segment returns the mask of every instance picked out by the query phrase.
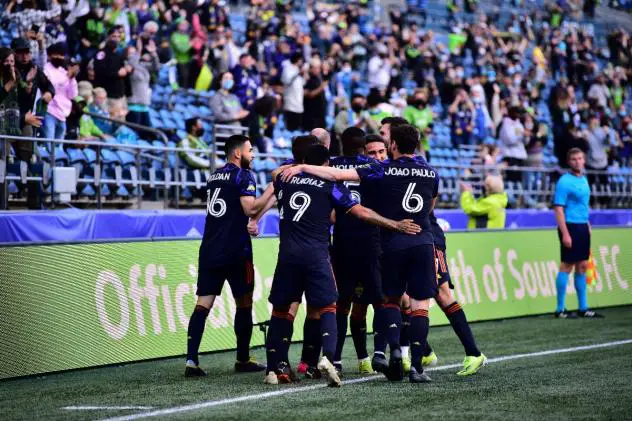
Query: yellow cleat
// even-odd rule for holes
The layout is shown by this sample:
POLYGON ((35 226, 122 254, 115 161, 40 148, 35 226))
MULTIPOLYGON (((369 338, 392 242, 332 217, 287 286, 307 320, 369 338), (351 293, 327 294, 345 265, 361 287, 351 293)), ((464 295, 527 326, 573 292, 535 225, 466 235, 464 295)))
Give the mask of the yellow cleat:
POLYGON ((432 367, 436 366, 438 362, 438 358, 434 351, 430 353, 430 355, 422 357, 422 367, 426 368, 427 367, 432 367))
POLYGON ((361 360, 359 360, 359 373, 363 375, 368 375, 373 374, 375 373, 373 369, 372 370, 371 362, 370 358, 366 358, 361 360))
POLYGON ((457 375, 462 376, 467 376, 472 375, 476 373, 483 367, 487 364, 487 359, 484 354, 477 357, 473 356, 466 356, 463 363, 464 367, 461 371, 457 372, 457 375))
POLYGON ((412 366, 410 357, 405 356, 405 357, 402 358, 402 364, 404 372, 405 373, 409 373, 411 370, 411 366, 412 366))

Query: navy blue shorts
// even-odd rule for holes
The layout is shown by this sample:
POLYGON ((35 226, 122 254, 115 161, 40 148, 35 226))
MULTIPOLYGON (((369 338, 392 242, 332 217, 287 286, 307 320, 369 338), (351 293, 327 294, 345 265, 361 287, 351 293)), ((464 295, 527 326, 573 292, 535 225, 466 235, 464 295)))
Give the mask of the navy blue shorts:
POLYGON ((411 248, 390 252, 384 252, 382 259, 382 289, 385 296, 390 297, 399 297, 405 292, 412 298, 418 300, 422 300, 434 298, 438 292, 434 245, 420 245, 411 248))
POLYGON ((333 252, 332 257, 333 267, 339 295, 341 299, 350 299, 354 302, 360 304, 367 304, 379 303, 383 301, 381 278, 381 266, 379 253, 366 253, 366 254, 333 252))
POLYGON ((435 255, 437 270, 437 278, 438 284, 440 287, 443 283, 448 282, 449 288, 454 290, 454 286, 451 281, 451 277, 449 271, 449 267, 446 260, 446 249, 435 246, 435 255))
POLYGON ((199 266, 197 286, 197 296, 204 296, 213 295, 218 296, 221 294, 225 280, 230 284, 233 297, 238 298, 253 292, 254 288, 254 268, 251 258, 245 257, 237 262, 217 267, 204 267, 203 261, 199 266))
POLYGON ((590 252, 590 234, 589 225, 586 223, 567 223, 566 225, 572 240, 572 248, 565 248, 562 242, 562 234, 558 227, 558 236, 560 240, 561 254, 561 261, 565 263, 576 263, 589 260, 590 252))
POLYGON ((269 302, 276 306, 285 306, 295 302, 300 302, 304 292, 308 305, 317 308, 325 307, 338 301, 338 294, 331 264, 328 257, 310 261, 278 257, 269 299, 269 302))

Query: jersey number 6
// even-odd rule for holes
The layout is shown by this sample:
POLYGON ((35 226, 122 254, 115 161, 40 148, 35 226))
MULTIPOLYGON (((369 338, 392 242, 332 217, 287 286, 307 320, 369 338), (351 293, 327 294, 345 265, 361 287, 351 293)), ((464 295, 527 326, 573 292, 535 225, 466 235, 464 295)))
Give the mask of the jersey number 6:
POLYGON ((216 188, 211 197, 210 188, 207 192, 207 213, 214 217, 220 218, 226 213, 227 207, 225 200, 219 198, 219 194, 222 188, 216 188))
POLYGON ((423 208, 423 199, 421 195, 413 193, 417 183, 410 183, 408 186, 405 194, 402 201, 402 205, 404 210, 410 213, 416 213, 420 212, 423 208))

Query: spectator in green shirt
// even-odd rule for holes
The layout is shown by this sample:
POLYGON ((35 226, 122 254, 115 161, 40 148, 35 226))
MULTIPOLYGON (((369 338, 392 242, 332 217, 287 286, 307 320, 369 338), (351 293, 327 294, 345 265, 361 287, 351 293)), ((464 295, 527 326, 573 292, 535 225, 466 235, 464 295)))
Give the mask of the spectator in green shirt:
POLYGON ((465 213, 469 216, 468 229, 484 228, 493 229, 501 229, 505 228, 506 214, 506 208, 508 200, 507 195, 504 191, 504 185, 501 176, 488 175, 485 180, 484 185, 485 197, 476 200, 472 192, 472 188, 469 184, 461 183, 461 207, 465 213))
POLYGON ((189 80, 191 57, 192 57, 191 50, 191 42, 189 34, 189 23, 182 17, 177 24, 177 31, 172 34, 171 37, 170 43, 173 55, 177 63, 178 83, 182 88, 189 88, 189 80))
POLYGON ((407 99, 408 106, 402 111, 402 117, 419 130, 421 137, 420 144, 420 149, 425 155, 426 159, 429 159, 429 153, 430 147, 429 140, 429 136, 432 130, 433 114, 431 108, 428 104, 428 95, 427 90, 422 90, 415 91, 414 95, 407 99))
MULTIPOLYGON (((185 121, 187 137, 182 139, 178 144, 179 148, 199 149, 208 150, 208 145, 201 139, 204 133, 204 129, 201 121, 197 118, 192 118, 185 121)), ((195 169, 210 169, 210 160, 207 154, 200 152, 179 152, 180 157, 191 167, 195 169)))

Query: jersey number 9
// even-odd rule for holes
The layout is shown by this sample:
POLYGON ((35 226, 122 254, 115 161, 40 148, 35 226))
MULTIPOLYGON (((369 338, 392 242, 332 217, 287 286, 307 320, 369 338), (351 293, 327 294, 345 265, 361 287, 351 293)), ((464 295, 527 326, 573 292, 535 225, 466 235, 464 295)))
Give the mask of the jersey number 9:
MULTIPOLYGON (((300 191, 294 193, 290 196, 289 203, 290 208, 297 211, 294 215, 292 219, 293 222, 298 222, 311 204, 311 197, 307 193, 300 191)), ((280 211, 280 219, 284 219, 283 210, 283 206, 280 211)))

